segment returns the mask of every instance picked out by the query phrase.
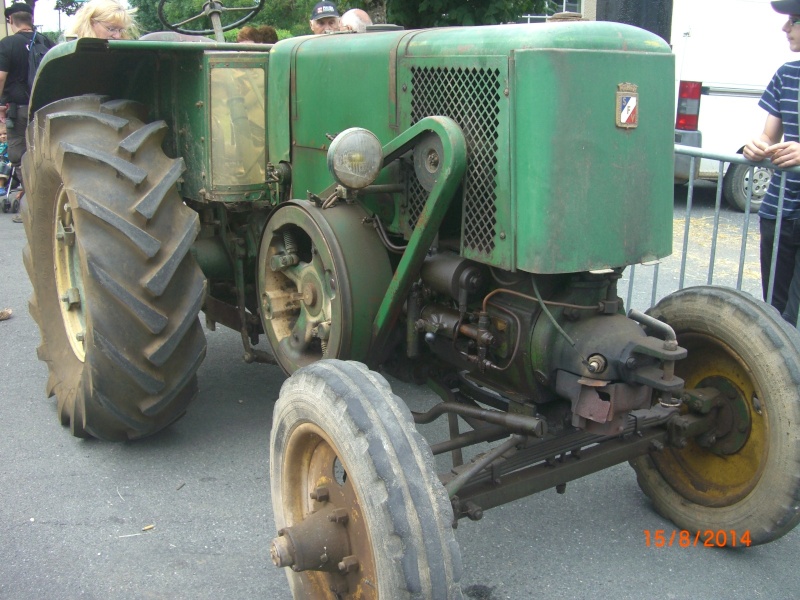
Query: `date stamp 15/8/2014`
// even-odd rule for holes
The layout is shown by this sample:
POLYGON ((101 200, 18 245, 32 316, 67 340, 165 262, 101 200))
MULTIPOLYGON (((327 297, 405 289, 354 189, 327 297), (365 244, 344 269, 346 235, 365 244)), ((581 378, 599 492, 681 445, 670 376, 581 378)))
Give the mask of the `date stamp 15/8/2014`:
POLYGON ((646 547, 664 548, 671 547, 687 548, 700 546, 705 547, 722 547, 727 546, 734 547, 741 546, 750 547, 751 541, 749 529, 739 533, 734 530, 699 530, 695 531, 683 530, 675 530, 669 531, 660 529, 654 530, 644 529, 644 534, 646 547))

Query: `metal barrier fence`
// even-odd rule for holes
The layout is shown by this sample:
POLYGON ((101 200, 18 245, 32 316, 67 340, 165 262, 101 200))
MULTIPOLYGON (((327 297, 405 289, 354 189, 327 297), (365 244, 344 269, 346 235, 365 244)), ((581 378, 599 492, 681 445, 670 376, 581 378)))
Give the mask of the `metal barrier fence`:
MULTIPOLYGON (((626 307, 644 311, 672 292, 694 285, 722 285, 747 292, 759 299, 763 298, 759 255, 760 239, 757 212, 750 212, 753 192, 753 169, 759 166, 779 171, 770 162, 752 163, 739 154, 718 154, 691 147, 675 145, 675 154, 689 157, 691 174, 685 199, 685 209, 681 215, 684 191, 676 187, 675 214, 673 226, 673 254, 658 261, 632 266, 625 271, 620 287, 621 296, 627 292, 626 307), (750 175, 746 193, 748 211, 740 212, 728 207, 723 201, 723 177, 726 165, 733 164, 750 165, 750 175), (719 161, 716 187, 711 180, 695 179, 695 163, 703 158, 719 161)), ((776 236, 768 288, 769 299, 772 294, 778 236, 776 236)), ((782 171, 779 209, 783 204, 786 171, 800 173, 800 166, 782 171)), ((780 216, 775 227, 780 228, 780 216)))

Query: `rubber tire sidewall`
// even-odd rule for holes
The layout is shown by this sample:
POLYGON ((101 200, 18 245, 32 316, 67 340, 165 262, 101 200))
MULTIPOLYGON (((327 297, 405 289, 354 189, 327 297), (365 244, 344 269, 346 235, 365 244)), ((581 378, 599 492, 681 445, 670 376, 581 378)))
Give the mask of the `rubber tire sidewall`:
MULTIPOLYGON (((453 513, 446 493, 436 473, 430 448, 415 428, 408 408, 394 395, 383 377, 357 362, 325 359, 297 370, 284 384, 274 410, 270 447, 270 476, 274 518, 278 530, 289 525, 282 501, 283 487, 283 451, 294 428, 303 423, 315 423, 332 439, 349 468, 348 475, 358 495, 362 513, 371 533, 379 597, 395 600, 423 598, 460 598, 461 558, 452 527, 453 513)), ((287 568, 286 572, 295 598, 306 598, 300 575, 287 568)))
POLYGON ((768 457, 760 478, 748 495, 732 505, 716 507, 703 506, 685 499, 666 481, 648 454, 631 461, 640 487, 651 498, 657 511, 681 528, 690 531, 737 531, 739 539, 748 531, 753 544, 767 543, 787 533, 800 521, 800 428, 800 408, 797 392, 800 387, 800 333, 782 320, 774 309, 746 294, 732 289, 703 286, 679 291, 665 298, 649 311, 651 315, 666 322, 675 330, 679 344, 682 335, 689 331, 704 333, 726 343, 743 358, 749 368, 766 415, 769 439, 768 457))

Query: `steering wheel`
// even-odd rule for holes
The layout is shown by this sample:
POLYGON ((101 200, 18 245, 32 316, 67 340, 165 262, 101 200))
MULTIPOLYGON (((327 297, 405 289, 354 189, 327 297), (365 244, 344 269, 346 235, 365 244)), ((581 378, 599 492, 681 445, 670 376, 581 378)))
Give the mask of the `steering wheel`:
POLYGON ((168 0, 160 0, 157 9, 159 20, 167 28, 178 33, 190 35, 205 35, 214 34, 217 40, 223 43, 224 39, 222 32, 235 28, 247 22, 263 8, 265 0, 258 0, 257 4, 252 0, 253 4, 241 7, 224 7, 222 2, 218 0, 206 0, 203 6, 202 12, 177 23, 169 23, 164 13, 164 6, 168 0), (208 18, 212 25, 212 29, 188 29, 183 27, 187 24, 202 18, 208 18), (231 15, 242 12, 246 13, 243 17, 230 23, 223 25, 222 15, 231 15))

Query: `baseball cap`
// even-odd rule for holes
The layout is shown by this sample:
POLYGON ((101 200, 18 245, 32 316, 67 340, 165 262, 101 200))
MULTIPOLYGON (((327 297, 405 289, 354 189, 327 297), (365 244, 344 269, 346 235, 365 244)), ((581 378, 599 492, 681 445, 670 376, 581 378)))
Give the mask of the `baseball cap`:
POLYGON ((772 9, 781 14, 793 14, 797 15, 800 14, 800 0, 778 0, 771 2, 772 9))
POLYGON ((5 9, 4 13, 6 20, 13 14, 20 12, 26 12, 32 15, 34 10, 28 4, 21 2, 17 2, 12 4, 12 5, 5 9))
POLYGON ((317 3, 313 8, 310 20, 315 20, 328 17, 341 17, 336 7, 332 2, 323 1, 317 3))

